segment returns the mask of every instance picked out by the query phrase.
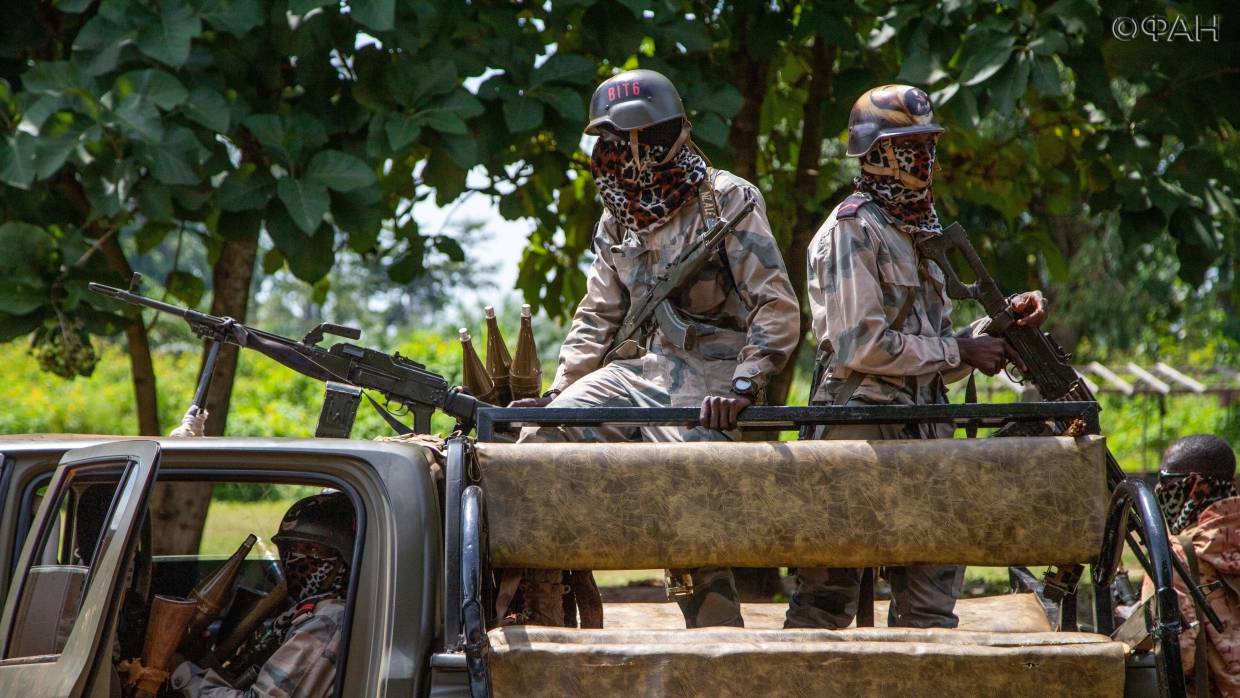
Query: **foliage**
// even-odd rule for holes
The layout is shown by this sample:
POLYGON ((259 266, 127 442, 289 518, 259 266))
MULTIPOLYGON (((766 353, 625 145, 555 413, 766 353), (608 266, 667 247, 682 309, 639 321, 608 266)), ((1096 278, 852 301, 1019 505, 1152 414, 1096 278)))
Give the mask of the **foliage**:
MULTIPOLYGON (((409 213, 413 201, 430 195, 428 181, 445 182, 439 171, 471 167, 478 150, 463 121, 483 114, 482 102, 461 85, 465 76, 480 73, 485 64, 461 49, 473 41, 469 24, 432 5, 354 0, 341 4, 316 0, 16 0, 0 8, 0 216, 8 268, 0 269, 0 341, 32 333, 47 366, 62 375, 89 374, 94 365, 89 335, 116 333, 125 309, 85 291, 86 280, 119 282, 127 265, 114 237, 143 253, 176 231, 200 237, 213 264, 222 244, 266 233, 275 244, 262 263, 268 274, 285 266, 298 278, 314 284, 325 276, 342 246, 379 262, 393 285, 411 285, 428 273, 428 258, 437 253, 461 264, 465 251, 451 235, 422 233, 409 213), (100 250, 112 255, 104 266, 100 250)), ((210 275, 174 260, 161 279, 169 295, 197 306, 209 289, 210 275)))

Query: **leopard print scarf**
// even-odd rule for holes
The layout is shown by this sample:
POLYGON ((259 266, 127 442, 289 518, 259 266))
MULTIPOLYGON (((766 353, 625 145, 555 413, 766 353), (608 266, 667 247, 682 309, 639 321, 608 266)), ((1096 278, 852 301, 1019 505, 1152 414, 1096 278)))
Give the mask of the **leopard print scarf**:
POLYGON ((346 592, 349 575, 349 564, 337 556, 321 558, 298 553, 282 554, 281 564, 293 603, 267 627, 260 626, 233 656, 241 660, 234 663, 237 667, 260 666, 285 642, 292 628, 293 621, 307 612, 306 607, 330 598, 343 598, 346 592))
POLYGON ((645 144, 638 144, 638 157, 645 166, 639 171, 628 142, 600 138, 594 146, 591 161, 591 170, 605 207, 625 230, 640 232, 652 230, 663 224, 684 204, 695 196, 699 186, 708 175, 705 160, 687 145, 682 145, 678 153, 664 165, 653 165, 666 157, 668 146, 645 144))
POLYGON ((1156 485, 1155 493, 1172 535, 1177 535, 1196 524, 1200 513, 1216 502, 1226 498, 1239 496, 1234 479, 1229 477, 1211 476, 1193 473, 1185 476, 1171 477, 1161 477, 1156 485), (1199 489, 1194 498, 1189 496, 1200 482, 1207 485, 1204 494, 1199 489))
MULTIPOLYGON (((870 196, 895 222, 902 231, 911 235, 928 233, 933 234, 942 233, 942 228, 933 205, 933 194, 931 185, 919 189, 906 186, 894 175, 881 175, 864 171, 855 181, 856 190, 870 196)), ((929 183, 931 180, 935 155, 935 145, 933 141, 919 142, 897 139, 892 141, 892 150, 901 169, 929 183)), ((884 147, 873 147, 862 159, 877 166, 888 168, 893 166, 884 147)))

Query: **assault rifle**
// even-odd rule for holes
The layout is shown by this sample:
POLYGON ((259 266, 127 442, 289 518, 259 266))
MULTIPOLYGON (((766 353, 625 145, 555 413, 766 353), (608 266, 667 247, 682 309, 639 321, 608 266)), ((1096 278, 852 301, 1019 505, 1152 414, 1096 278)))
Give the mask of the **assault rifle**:
MULTIPOLYGON (((940 236, 925 238, 917 244, 920 253, 934 262, 943 271, 948 297, 955 299, 971 299, 980 303, 989 317, 982 330, 985 334, 1005 339, 1015 350, 1025 365, 1022 378, 1032 383, 1045 401, 1096 401, 1095 396, 1069 362, 1070 357, 1049 334, 1037 328, 1020 325, 1007 297, 989 273, 961 225, 957 222, 947 227, 940 236), (971 284, 964 284, 947 256, 951 250, 959 250, 977 279, 971 284)), ((1221 621, 1207 602, 1180 559, 1173 555, 1171 560, 1201 610, 1219 632, 1223 629, 1221 621)), ((1108 448, 1105 453, 1109 489, 1113 490, 1126 478, 1117 460, 1108 448)), ((1061 570, 1055 579, 1048 579, 1046 585, 1061 593, 1073 587, 1079 574, 1061 570)), ((1130 522, 1129 543, 1142 565, 1148 570, 1149 564, 1131 537, 1134 532, 1140 537, 1140 529, 1135 522, 1130 522)), ((1059 419, 1055 426, 1056 433, 1065 433, 1070 425, 1059 419)))
MULTIPOLYGON (((472 429, 477 408, 490 406, 448 384, 444 377, 399 354, 388 354, 369 348, 341 342, 326 349, 317 346, 326 333, 355 340, 360 338, 361 330, 330 323, 321 323, 298 341, 246 326, 229 318, 222 318, 165 303, 137 293, 91 282, 89 290, 131 304, 147 307, 182 318, 196 335, 213 342, 231 344, 255 350, 300 373, 328 384, 327 401, 321 414, 317 436, 348 436, 363 389, 377 390, 389 400, 407 408, 414 418, 413 433, 429 433, 431 414, 437 408, 456 418, 461 431, 472 429)), ((411 432, 375 401, 367 396, 388 424, 401 433, 411 432)))
POLYGON ((683 349, 693 349, 699 335, 711 334, 715 328, 705 327, 684 319, 679 311, 669 302, 668 297, 698 275, 714 255, 718 254, 726 238, 753 210, 755 203, 749 200, 732 220, 717 218, 711 226, 697 237, 677 260, 672 263, 658 278, 644 298, 638 304, 631 304, 624 320, 614 336, 607 353, 613 352, 626 341, 638 338, 653 321, 668 339, 683 349))

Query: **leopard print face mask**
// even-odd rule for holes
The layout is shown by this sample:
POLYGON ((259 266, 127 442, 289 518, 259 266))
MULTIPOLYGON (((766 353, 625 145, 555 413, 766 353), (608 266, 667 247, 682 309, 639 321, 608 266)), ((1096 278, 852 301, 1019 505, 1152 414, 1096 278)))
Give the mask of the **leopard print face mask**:
POLYGON ((1238 496, 1235 479, 1192 473, 1184 476, 1165 476, 1160 478, 1155 488, 1156 497, 1172 534, 1177 535, 1196 524, 1200 513, 1214 503, 1226 498, 1238 496))
POLYGON ((890 139, 879 143, 862 157, 863 173, 855 182, 857 191, 869 195, 896 223, 899 228, 909 234, 940 233, 942 228, 933 205, 933 195, 931 183, 936 151, 935 139, 890 139), (925 182, 924 186, 911 186, 903 180, 925 182), (907 173, 902 179, 896 172, 907 173))
POLYGON ((347 564, 337 556, 321 557, 300 552, 291 551, 282 555, 281 566, 289 589, 290 597, 299 603, 311 598, 332 593, 342 593, 347 579, 347 564))
POLYGON ((592 151, 591 170, 604 205, 624 229, 634 232, 646 232, 661 226, 684 204, 694 197, 701 182, 705 180, 707 173, 705 161, 687 145, 680 145, 677 153, 666 164, 661 164, 668 152, 667 146, 642 143, 636 146, 638 160, 634 160, 633 149, 629 143, 601 136, 592 151))

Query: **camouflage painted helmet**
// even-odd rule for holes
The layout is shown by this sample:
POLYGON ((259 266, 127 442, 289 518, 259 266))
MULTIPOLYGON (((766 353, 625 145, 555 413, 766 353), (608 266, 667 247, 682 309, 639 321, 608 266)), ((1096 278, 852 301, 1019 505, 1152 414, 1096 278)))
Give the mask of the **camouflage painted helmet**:
POLYGON ((864 156, 882 139, 897 136, 930 133, 941 133, 944 129, 933 121, 933 109, 928 96, 923 90, 913 86, 892 84, 873 88, 859 97, 852 107, 849 118, 847 156, 854 157, 864 156))
POLYGON ((280 547, 293 542, 305 542, 319 544, 334 550, 348 563, 352 560, 357 527, 352 504, 344 493, 335 492, 307 497, 296 502, 283 517, 278 532, 271 539, 280 547))
POLYGON ((639 69, 620 73, 604 81, 595 91, 590 101, 589 120, 584 132, 590 135, 599 135, 599 126, 609 126, 622 132, 630 131, 685 117, 685 112, 680 95, 670 80, 660 73, 651 70, 639 69))

